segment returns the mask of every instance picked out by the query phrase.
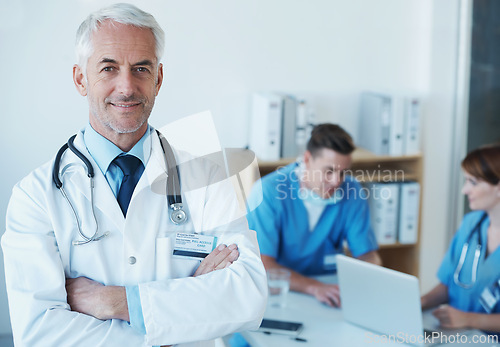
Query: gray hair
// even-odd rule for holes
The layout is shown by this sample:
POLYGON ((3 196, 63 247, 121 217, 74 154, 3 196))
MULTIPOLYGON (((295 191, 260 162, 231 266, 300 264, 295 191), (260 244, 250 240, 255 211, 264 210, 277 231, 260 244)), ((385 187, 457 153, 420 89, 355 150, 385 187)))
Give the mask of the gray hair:
POLYGON ((77 31, 75 52, 78 64, 82 69, 85 76, 88 59, 93 54, 92 35, 98 28, 98 26, 106 20, 111 20, 123 24, 130 25, 141 28, 148 28, 153 32, 156 46, 155 51, 158 64, 164 52, 165 38, 164 32, 152 15, 139 9, 134 5, 123 3, 118 3, 99 10, 90 14, 81 24, 77 31))

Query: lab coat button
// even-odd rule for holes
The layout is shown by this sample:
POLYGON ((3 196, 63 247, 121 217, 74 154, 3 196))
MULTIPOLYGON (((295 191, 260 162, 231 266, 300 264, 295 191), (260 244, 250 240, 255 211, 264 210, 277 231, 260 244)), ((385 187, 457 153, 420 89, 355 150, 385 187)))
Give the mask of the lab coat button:
POLYGON ((128 263, 132 265, 136 263, 136 258, 134 256, 130 256, 128 260, 130 262, 128 263))

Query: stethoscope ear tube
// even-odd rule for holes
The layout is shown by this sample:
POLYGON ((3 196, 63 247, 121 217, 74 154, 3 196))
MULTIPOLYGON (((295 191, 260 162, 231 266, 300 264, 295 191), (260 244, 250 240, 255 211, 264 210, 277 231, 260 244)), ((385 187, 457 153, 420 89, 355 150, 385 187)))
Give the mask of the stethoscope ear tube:
POLYGON ((53 182, 59 190, 63 185, 63 184, 59 177, 60 165, 61 159, 64 152, 69 148, 79 159, 83 161, 87 169, 87 174, 89 178, 94 178, 94 170, 92 165, 88 159, 74 146, 74 139, 76 138, 76 134, 69 138, 68 142, 63 145, 59 150, 56 156, 53 167, 52 176, 53 182))
POLYGON ((61 189, 62 185, 63 185, 61 179, 60 181, 59 174, 61 157, 68 147, 68 145, 66 142, 59 150, 56 155, 55 161, 54 162, 52 174, 52 178, 54 183, 58 189, 61 189))
POLYGON ((76 155, 83 161, 87 168, 87 171, 88 177, 94 177, 94 170, 92 165, 88 159, 74 146, 74 140, 76 136, 76 134, 72 136, 69 139, 67 144, 71 151, 76 155))
POLYGON ((168 204, 172 211, 170 215, 170 220, 176 225, 184 223, 188 217, 183 209, 181 193, 179 173, 178 168, 173 151, 170 145, 163 135, 157 130, 158 135, 160 140, 160 144, 164 152, 167 169, 167 198, 168 204))

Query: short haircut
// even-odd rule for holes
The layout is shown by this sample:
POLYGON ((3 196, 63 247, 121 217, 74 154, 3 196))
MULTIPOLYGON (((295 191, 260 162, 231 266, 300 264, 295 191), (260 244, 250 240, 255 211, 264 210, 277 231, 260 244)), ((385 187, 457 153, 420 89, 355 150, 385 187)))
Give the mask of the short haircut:
POLYGON ((314 158, 322 149, 330 149, 341 154, 346 155, 350 154, 354 151, 355 147, 352 137, 341 127, 339 125, 328 123, 324 123, 315 126, 311 132, 311 136, 307 144, 307 149, 314 158))
POLYGON ((165 36, 163 31, 153 16, 150 14, 141 10, 134 5, 123 3, 119 3, 101 9, 92 13, 83 21, 78 29, 76 37, 76 44, 75 51, 78 65, 82 68, 84 75, 86 74, 86 68, 88 60, 93 52, 92 35, 104 21, 109 20, 123 24, 130 25, 141 28, 147 28, 151 30, 154 36, 155 42, 155 51, 158 64, 164 52, 165 36))
POLYGON ((494 143, 496 144, 485 145, 470 152, 463 160, 461 164, 462 168, 470 175, 494 185, 498 184, 500 180, 500 143, 494 143))

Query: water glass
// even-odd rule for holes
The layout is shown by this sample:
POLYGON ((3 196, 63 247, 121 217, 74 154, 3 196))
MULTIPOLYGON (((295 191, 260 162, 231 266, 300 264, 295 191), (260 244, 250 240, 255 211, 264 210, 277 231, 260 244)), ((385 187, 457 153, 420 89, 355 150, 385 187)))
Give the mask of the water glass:
POLYGON ((272 306, 282 307, 286 307, 286 301, 287 295, 289 291, 290 285, 290 271, 286 269, 278 268, 273 269, 269 269, 267 272, 267 276, 269 292, 268 304, 272 306))

